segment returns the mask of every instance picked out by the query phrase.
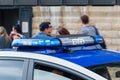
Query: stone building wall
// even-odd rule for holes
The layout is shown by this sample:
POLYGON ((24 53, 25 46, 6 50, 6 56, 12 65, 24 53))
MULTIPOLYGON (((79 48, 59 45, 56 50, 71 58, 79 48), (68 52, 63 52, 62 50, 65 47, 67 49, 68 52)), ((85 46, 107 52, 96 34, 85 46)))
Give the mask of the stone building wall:
POLYGON ((113 50, 115 50, 120 51, 120 20, 120 6, 78 6, 74 6, 70 7, 70 6, 47 7, 42 7, 36 6, 38 7, 33 7, 33 11, 32 26, 32 33, 33 35, 39 32, 39 24, 43 21, 50 21, 52 23, 54 30, 53 29, 53 34, 56 34, 56 29, 60 24, 64 24, 65 27, 69 30, 71 34, 79 34, 80 28, 81 30, 81 25, 80 16, 84 14, 86 14, 90 16, 91 24, 93 24, 98 28, 100 33, 104 38, 107 44, 108 49, 113 50))

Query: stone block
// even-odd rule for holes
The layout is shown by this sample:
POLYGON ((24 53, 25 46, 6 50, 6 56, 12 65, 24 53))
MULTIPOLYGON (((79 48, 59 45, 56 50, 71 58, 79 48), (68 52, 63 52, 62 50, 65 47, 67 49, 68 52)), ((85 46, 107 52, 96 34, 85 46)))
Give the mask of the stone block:
POLYGON ((120 38, 112 38, 111 41, 112 41, 111 44, 114 45, 120 45, 120 38))
POLYGON ((32 7, 33 17, 37 17, 40 16, 40 7, 36 6, 37 7, 32 7))
POLYGON ((100 31, 101 33, 100 34, 105 37, 108 38, 112 38, 110 39, 114 38, 118 38, 119 33, 117 32, 119 31, 100 31))
POLYGON ((110 45, 112 42, 111 38, 105 38, 103 37, 107 45, 110 45))
POLYGON ((117 45, 108 45, 107 48, 109 50, 118 51, 119 50, 119 46, 117 45))

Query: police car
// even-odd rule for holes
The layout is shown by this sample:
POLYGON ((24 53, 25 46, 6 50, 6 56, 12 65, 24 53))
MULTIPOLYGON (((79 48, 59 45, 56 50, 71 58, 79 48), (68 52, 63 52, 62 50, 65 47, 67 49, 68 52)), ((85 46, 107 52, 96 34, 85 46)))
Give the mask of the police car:
POLYGON ((50 56, 41 54, 37 54, 28 52, 22 52, 16 51, 18 52, 12 51, 0 51, 0 80, 49 80, 47 79, 52 80, 108 80, 92 72, 87 69, 84 68, 79 65, 77 65, 73 63, 69 62, 65 60, 50 56))
POLYGON ((13 41, 12 45, 14 49, 6 50, 5 51, 1 50, 0 53, 0 79, 3 80, 45 80, 49 78, 51 80, 106 80, 106 79, 110 80, 112 79, 119 78, 119 65, 117 65, 118 63, 113 63, 115 62, 119 62, 120 58, 119 56, 120 54, 117 52, 110 51, 106 50, 103 50, 99 44, 103 42, 103 40, 100 36, 96 36, 76 35, 68 35, 66 36, 59 36, 52 38, 31 39, 17 39, 13 41), (86 67, 91 70, 97 73, 99 73, 97 74, 83 68, 80 66, 86 67), (98 75, 98 74, 103 75, 105 78, 98 75), (114 77, 115 74, 115 78, 111 78, 114 77))

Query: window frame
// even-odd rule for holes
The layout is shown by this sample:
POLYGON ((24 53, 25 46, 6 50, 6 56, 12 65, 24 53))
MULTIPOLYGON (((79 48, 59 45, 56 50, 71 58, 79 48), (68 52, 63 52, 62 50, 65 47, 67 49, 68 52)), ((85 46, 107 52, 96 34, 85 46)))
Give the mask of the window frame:
POLYGON ((34 63, 40 63, 41 65, 48 66, 50 67, 59 69, 64 71, 75 75, 79 77, 85 78, 87 80, 94 80, 92 77, 88 76, 87 75, 74 70, 66 67, 59 64, 57 64, 50 62, 40 60, 30 59, 29 68, 28 72, 28 76, 29 76, 27 80, 33 80, 34 75, 33 71, 34 73, 34 69, 33 66, 34 68, 34 63))

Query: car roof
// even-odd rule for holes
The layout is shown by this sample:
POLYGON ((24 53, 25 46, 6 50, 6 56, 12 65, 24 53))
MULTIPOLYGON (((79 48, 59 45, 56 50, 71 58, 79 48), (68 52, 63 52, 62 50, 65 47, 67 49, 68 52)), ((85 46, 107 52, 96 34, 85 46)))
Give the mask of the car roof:
POLYGON ((104 78, 86 69, 85 69, 79 65, 75 64, 65 60, 55 57, 49 56, 50 55, 39 54, 27 52, 20 52, 16 51, 18 52, 14 51, 0 51, 0 57, 2 58, 6 57, 10 57, 15 58, 13 57, 18 58, 30 58, 34 59, 41 60, 54 63, 57 64, 59 63, 60 65, 68 67, 79 72, 83 72, 83 74, 86 74, 96 79, 100 80, 104 80, 104 78))
POLYGON ((104 64, 109 63, 116 62, 120 62, 120 52, 108 50, 103 49, 101 50, 87 50, 83 51, 85 50, 81 51, 75 51, 74 53, 70 54, 71 53, 67 53, 59 54, 61 53, 53 54, 49 54, 49 55, 58 57, 72 62, 82 66, 87 67, 91 66, 104 64))
MULTIPOLYGON (((80 65, 84 67, 88 67, 98 65, 106 64, 116 62, 120 62, 120 52, 109 50, 103 49, 99 49, 97 50, 85 50, 75 51, 71 53, 64 52, 63 54, 63 52, 59 53, 61 52, 55 53, 45 54, 43 55, 47 55, 60 58, 74 63, 80 65)), ((12 50, 10 51, 17 51, 13 49, 8 49, 8 51, 12 50)), ((38 53, 37 51, 37 54, 41 54, 43 53, 38 53)))

